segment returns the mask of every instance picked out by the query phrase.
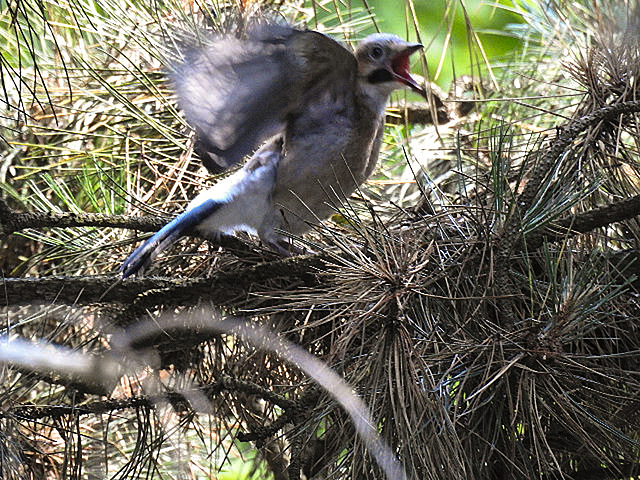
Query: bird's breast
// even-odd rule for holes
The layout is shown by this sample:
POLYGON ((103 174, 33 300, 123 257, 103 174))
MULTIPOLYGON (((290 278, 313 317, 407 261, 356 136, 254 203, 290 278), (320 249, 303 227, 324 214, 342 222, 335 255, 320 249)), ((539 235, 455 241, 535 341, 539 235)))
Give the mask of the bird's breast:
MULTIPOLYGON (((298 128, 289 130, 284 143, 284 154, 277 169, 277 183, 273 196, 274 205, 280 210, 282 219, 281 228, 295 234, 303 232, 309 228, 309 223, 314 224, 332 214, 366 179, 372 159, 372 152, 378 152, 374 146, 381 123, 380 119, 373 115, 363 118, 359 118, 354 108, 340 109, 336 107, 329 114, 318 116, 306 129, 298 128)), ((301 120, 297 127, 311 120, 307 118, 301 120)))

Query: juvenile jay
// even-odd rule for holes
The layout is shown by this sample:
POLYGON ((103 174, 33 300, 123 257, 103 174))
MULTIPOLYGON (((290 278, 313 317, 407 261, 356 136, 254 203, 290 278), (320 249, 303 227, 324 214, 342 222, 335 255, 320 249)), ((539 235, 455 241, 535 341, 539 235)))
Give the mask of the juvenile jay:
POLYGON ((370 176, 377 163, 384 127, 385 107, 392 90, 407 87, 426 97, 426 92, 409 73, 409 56, 423 46, 386 33, 369 35, 360 43, 355 52, 319 32, 278 25, 261 25, 253 29, 246 39, 222 37, 213 40, 210 45, 192 50, 173 78, 180 105, 197 134, 205 166, 212 172, 219 172, 236 164, 260 145, 243 167, 195 197, 183 212, 133 252, 121 268, 124 278, 143 272, 160 252, 191 230, 209 235, 219 232, 231 233, 240 230, 256 233, 266 246, 284 255, 290 254, 285 234, 299 235, 332 213, 332 205, 339 204, 370 176))

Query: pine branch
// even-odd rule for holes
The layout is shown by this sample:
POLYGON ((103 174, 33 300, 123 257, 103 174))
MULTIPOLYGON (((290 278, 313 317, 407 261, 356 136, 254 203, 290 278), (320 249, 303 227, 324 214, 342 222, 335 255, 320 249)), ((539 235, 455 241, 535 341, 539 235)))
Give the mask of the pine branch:
POLYGON ((81 305, 107 303, 130 305, 136 302, 136 306, 142 309, 160 305, 194 305, 203 298, 217 305, 225 305, 238 296, 247 296, 250 287, 258 283, 279 278, 285 278, 293 282, 303 281, 307 284, 314 283, 314 273, 325 265, 323 257, 315 255, 286 258, 254 265, 229 273, 221 273, 205 278, 175 278, 153 277, 122 279, 116 275, 76 277, 54 276, 39 278, 3 278, 1 284, 7 305, 17 305, 29 303, 52 303, 81 305))
MULTIPOLYGON (((218 381, 192 389, 180 391, 168 391, 160 394, 146 395, 137 395, 126 398, 99 400, 88 402, 81 405, 19 405, 0 412, 0 418, 18 418, 31 421, 45 419, 59 419, 67 415, 98 415, 112 413, 121 410, 145 407, 152 408, 156 403, 168 401, 180 410, 194 407, 187 399, 196 394, 203 394, 212 399, 223 391, 234 392, 241 392, 245 394, 254 395, 287 411, 299 409, 297 403, 285 397, 255 383, 225 375, 218 381)), ((238 436, 241 441, 250 441, 242 439, 238 436)))
POLYGON ((534 232, 525 239, 527 248, 532 250, 541 247, 545 238, 549 241, 560 241, 565 239, 569 236, 586 233, 621 221, 628 220, 640 215, 640 194, 622 201, 603 206, 565 218, 556 222, 538 232, 534 232))

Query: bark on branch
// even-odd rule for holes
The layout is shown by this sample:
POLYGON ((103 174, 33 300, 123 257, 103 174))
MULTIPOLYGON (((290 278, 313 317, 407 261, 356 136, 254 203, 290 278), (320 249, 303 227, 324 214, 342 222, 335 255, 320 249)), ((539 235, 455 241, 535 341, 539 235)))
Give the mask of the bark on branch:
POLYGON ((542 245, 545 238, 549 241, 560 241, 568 236, 581 234, 619 222, 633 218, 640 215, 640 195, 636 195, 622 201, 603 206, 562 219, 539 231, 534 232, 527 237, 526 242, 527 248, 532 250, 538 248, 542 245))
POLYGON ((161 305, 192 305, 204 298, 218 305, 226 305, 239 296, 247 296, 251 286, 269 280, 284 278, 295 281, 303 280, 307 283, 313 280, 310 273, 324 265, 324 259, 318 255, 292 257, 250 266, 231 273, 222 272, 210 277, 200 278, 172 278, 156 277, 123 279, 118 275, 91 276, 81 277, 55 276, 39 278, 3 278, 0 283, 6 305, 16 305, 28 303, 54 303, 84 305, 100 303, 131 304, 137 301, 145 308, 161 305))

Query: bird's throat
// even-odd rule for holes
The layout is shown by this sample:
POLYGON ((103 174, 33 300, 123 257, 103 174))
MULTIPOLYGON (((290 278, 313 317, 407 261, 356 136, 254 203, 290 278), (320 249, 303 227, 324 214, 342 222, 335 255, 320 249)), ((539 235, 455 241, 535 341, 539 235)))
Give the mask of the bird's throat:
POLYGON ((369 83, 374 84, 382 83, 386 82, 390 82, 394 80, 393 75, 391 72, 385 69, 377 69, 367 76, 367 80, 369 83))

